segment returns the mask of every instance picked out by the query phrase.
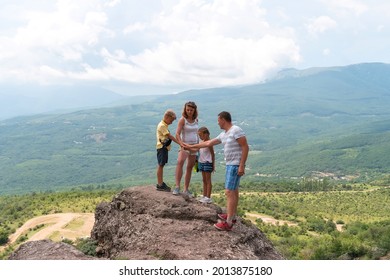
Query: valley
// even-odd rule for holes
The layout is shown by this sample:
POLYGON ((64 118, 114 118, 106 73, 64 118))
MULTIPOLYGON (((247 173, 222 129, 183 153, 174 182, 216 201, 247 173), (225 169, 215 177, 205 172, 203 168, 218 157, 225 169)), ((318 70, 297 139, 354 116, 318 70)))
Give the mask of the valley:
MULTIPOLYGON (((390 74, 390 65, 375 63, 312 70, 285 72, 282 76, 261 84, 187 91, 172 95, 150 97, 141 101, 124 101, 111 107, 78 110, 59 114, 45 114, 21 117, 0 121, 0 194, 20 194, 32 192, 57 191, 90 184, 136 185, 155 183, 155 129, 165 110, 172 107, 179 116, 185 101, 194 100, 199 106, 199 124, 207 126, 213 138, 221 132, 215 119, 221 110, 231 111, 234 121, 244 129, 250 146, 250 154, 247 164, 248 171, 245 180, 252 182, 283 180, 293 178, 316 177, 320 174, 327 174, 346 182, 370 182, 384 179, 390 172, 390 157, 383 156, 390 150, 390 83, 387 78, 390 74)), ((167 176, 173 176, 178 145, 173 145, 167 170, 167 176)), ((223 159, 221 147, 216 146, 216 160, 221 163, 223 159)), ((214 175, 216 183, 223 180, 223 172, 214 175)), ((177 122, 169 128, 174 134, 177 122)), ((223 170, 224 166, 219 164, 218 169, 223 170)))
MULTIPOLYGON (((196 102, 199 109, 199 124, 207 126, 213 138, 220 133, 216 115, 223 110, 231 111, 234 122, 244 128, 250 148, 245 175, 242 180, 239 215, 256 224, 288 259, 385 259, 390 250, 390 208, 390 157, 387 156, 390 150, 390 64, 368 63, 340 67, 284 71, 272 79, 260 84, 193 90, 170 95, 159 95, 142 98, 119 100, 114 94, 106 97, 116 99, 114 106, 75 109, 0 120, 0 244, 6 244, 11 239, 13 245, 4 249, 0 256, 4 259, 21 242, 35 238, 72 239, 85 236, 93 223, 91 216, 97 204, 111 199, 116 193, 125 188, 140 185, 155 184, 156 153, 155 148, 155 129, 165 110, 171 108, 180 116, 183 104, 189 100, 196 102)), ((213 197, 218 205, 225 205, 223 187, 224 177, 223 150, 216 145, 216 171, 213 175, 213 197)), ((173 145, 164 174, 168 185, 174 184, 175 163, 179 146, 173 145)), ((194 173, 191 182, 195 194, 200 194, 202 179, 200 173, 194 173)), ((172 134, 176 129, 177 122, 169 128, 172 134)), ((102 91, 100 96, 103 101, 106 93, 102 91)))

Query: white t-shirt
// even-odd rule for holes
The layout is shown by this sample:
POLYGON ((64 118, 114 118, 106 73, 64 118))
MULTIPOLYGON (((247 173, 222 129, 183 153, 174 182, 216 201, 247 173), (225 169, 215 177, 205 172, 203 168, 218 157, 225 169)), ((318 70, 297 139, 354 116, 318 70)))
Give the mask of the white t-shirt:
POLYGON ((216 138, 217 139, 224 145, 224 154, 226 162, 226 165, 239 165, 241 158, 242 154, 242 150, 237 140, 238 139, 245 136, 245 134, 243 130, 239 127, 235 125, 233 125, 229 130, 225 132, 221 132, 216 138))

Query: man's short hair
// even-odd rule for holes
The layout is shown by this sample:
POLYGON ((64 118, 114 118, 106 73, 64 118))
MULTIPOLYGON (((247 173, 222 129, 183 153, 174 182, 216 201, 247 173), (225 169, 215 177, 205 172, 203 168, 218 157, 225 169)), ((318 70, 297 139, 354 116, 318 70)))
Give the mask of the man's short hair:
POLYGON ((219 113, 218 116, 223 119, 229 122, 232 122, 231 114, 230 113, 226 111, 223 111, 219 113))

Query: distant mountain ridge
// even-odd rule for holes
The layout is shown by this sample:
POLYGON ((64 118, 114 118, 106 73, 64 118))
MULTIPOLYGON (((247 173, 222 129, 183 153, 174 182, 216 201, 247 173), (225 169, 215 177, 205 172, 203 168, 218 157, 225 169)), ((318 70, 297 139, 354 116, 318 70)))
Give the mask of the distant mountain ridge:
MULTIPOLYGON (((286 70, 283 77, 277 77, 264 83, 239 87, 217 88, 187 91, 177 94, 150 97, 146 100, 128 105, 130 100, 118 100, 115 107, 98 108, 65 114, 41 115, 22 117, 0 121, 0 193, 16 193, 37 190, 51 190, 84 184, 123 183, 128 185, 153 183, 155 179, 155 128, 166 108, 173 108, 180 117, 185 101, 195 101, 199 109, 199 123, 208 127, 213 138, 220 132, 217 122, 217 114, 223 110, 230 111, 235 122, 245 130, 251 148, 244 183, 269 178, 284 178, 309 176, 314 172, 324 172, 363 178, 367 180, 390 173, 390 159, 386 155, 390 148, 390 86, 390 64, 369 63, 340 67, 301 70, 286 70)), ((174 144, 166 171, 168 183, 172 183, 178 146, 174 144)), ((218 171, 213 178, 215 182, 223 181, 223 157, 221 147, 216 146, 218 171)), ((176 129, 176 121, 170 128, 173 134, 176 129)), ((194 182, 201 179, 194 176, 194 182)))
POLYGON ((126 97, 100 87, 90 86, 31 86, 33 85, 7 86, 4 85, 0 87, 0 119, 5 119, 20 116, 54 112, 60 110, 71 110, 86 108, 106 106, 114 102, 124 99, 126 97))
MULTIPOLYGON (((390 72, 390 64, 378 63, 364 63, 347 66, 331 67, 315 67, 302 70, 290 68, 279 71, 274 77, 263 83, 251 85, 194 90, 185 91, 176 96, 191 96, 198 97, 213 94, 208 97, 210 101, 217 100, 223 96, 254 92, 269 95, 282 95, 294 88, 303 90, 302 95, 308 97, 308 89, 313 96, 321 96, 326 92, 330 98, 346 98, 352 93, 354 98, 359 98, 360 93, 363 98, 367 98, 365 90, 368 86, 374 95, 368 98, 382 97, 389 98, 390 93, 390 81, 387 77, 390 72), (338 95, 337 87, 341 89, 344 95, 338 95), (329 86, 323 87, 324 83, 329 86), (334 88, 333 92, 328 90, 334 88)), ((46 113, 53 113, 58 110, 79 110, 89 108, 110 107, 130 104, 143 102, 152 101, 160 98, 160 96, 125 96, 97 86, 51 86, 15 85, 0 85, 0 120, 15 117, 46 113)))
POLYGON ((320 74, 326 72, 333 72, 346 73, 351 76, 355 75, 360 76, 371 76, 379 74, 383 75, 389 70, 390 64, 379 63, 366 63, 356 64, 345 66, 321 67, 314 67, 300 70, 293 68, 287 68, 280 71, 273 77, 270 81, 278 80, 286 78, 295 78, 306 77, 320 74))

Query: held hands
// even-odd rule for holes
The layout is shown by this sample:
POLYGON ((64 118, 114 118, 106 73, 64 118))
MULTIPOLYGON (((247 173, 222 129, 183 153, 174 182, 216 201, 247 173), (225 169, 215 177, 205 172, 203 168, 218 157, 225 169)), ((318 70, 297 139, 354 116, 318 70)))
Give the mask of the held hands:
POLYGON ((186 143, 182 142, 181 144, 181 148, 182 147, 185 149, 190 150, 191 149, 191 145, 190 145, 186 143))
POLYGON ((187 151, 191 153, 194 153, 198 151, 199 150, 192 147, 194 146, 183 142, 182 141, 181 146, 182 148, 187 151))

